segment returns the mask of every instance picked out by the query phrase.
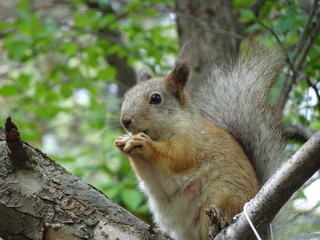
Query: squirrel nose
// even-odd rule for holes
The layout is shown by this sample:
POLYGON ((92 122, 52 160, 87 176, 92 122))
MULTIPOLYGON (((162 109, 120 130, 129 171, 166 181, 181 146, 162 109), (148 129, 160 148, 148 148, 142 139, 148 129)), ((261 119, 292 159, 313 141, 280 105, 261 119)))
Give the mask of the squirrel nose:
POLYGON ((122 125, 126 128, 128 128, 132 121, 132 118, 128 117, 129 118, 125 118, 121 119, 121 121, 122 125))

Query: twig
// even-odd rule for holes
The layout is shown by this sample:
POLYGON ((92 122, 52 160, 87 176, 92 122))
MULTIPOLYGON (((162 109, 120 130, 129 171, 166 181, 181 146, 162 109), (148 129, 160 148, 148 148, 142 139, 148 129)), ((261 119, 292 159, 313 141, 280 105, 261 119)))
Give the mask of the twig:
POLYGON ((307 127, 299 123, 295 125, 286 125, 285 130, 285 135, 290 139, 292 139, 297 140, 301 142, 305 142, 309 140, 312 136, 313 134, 312 130, 307 127))
POLYGON ((318 102, 317 104, 319 109, 320 109, 320 95, 318 89, 315 84, 312 83, 309 77, 305 76, 307 77, 305 78, 310 87, 313 89, 316 95, 318 102))
POLYGON ((267 0, 257 0, 256 2, 251 5, 250 9, 254 12, 257 17, 258 15, 260 10, 263 5, 266 1, 267 0))
POLYGON ((309 66, 320 59, 320 54, 319 54, 313 58, 307 63, 306 63, 301 67, 304 69, 308 68, 309 66))
MULTIPOLYGON (((302 70, 301 69, 301 68, 309 51, 311 48, 313 43, 316 38, 317 34, 319 33, 320 27, 320 20, 319 20, 315 22, 317 23, 316 24, 309 38, 308 39, 306 44, 303 50, 302 49, 302 54, 297 64, 296 65, 296 71, 302 70)), ((320 19, 320 14, 318 14, 317 15, 320 19)))
POLYGON ((317 4, 318 0, 313 0, 313 4, 309 14, 308 17, 308 18, 304 26, 303 30, 300 35, 299 38, 299 40, 294 50, 293 56, 292 58, 292 62, 295 62, 303 42, 305 38, 306 33, 308 29, 312 19, 315 13, 317 6, 317 4))
MULTIPOLYGON (((311 22, 313 17, 316 13, 318 2, 319 1, 315 0, 314 2, 307 21, 301 34, 297 45, 294 51, 294 55, 291 61, 287 60, 293 73, 292 80, 289 80, 288 75, 285 80, 282 84, 277 98, 277 110, 279 113, 282 112, 286 102, 289 96, 290 91, 292 90, 292 86, 297 82, 297 77, 302 68, 304 62, 308 53, 311 48, 314 41, 319 31, 320 27, 320 21, 318 20, 315 27, 312 31, 311 35, 308 39, 306 44, 302 51, 301 57, 296 65, 295 63, 302 44, 305 40, 305 38, 307 31, 310 27, 311 22)), ((316 14, 319 16, 319 13, 316 14)))
POLYGON ((27 159, 27 156, 26 151, 23 145, 23 143, 20 137, 20 133, 17 126, 12 122, 11 117, 8 117, 5 124, 6 140, 8 147, 10 151, 9 155, 12 162, 13 166, 18 167, 22 166, 26 163, 27 159))

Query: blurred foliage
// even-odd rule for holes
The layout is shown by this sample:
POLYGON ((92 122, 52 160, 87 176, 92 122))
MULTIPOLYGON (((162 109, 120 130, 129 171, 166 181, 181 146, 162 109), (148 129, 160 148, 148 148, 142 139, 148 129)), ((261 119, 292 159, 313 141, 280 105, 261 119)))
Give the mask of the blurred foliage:
MULTIPOLYGON (((178 48, 173 19, 167 16, 161 17, 159 13, 148 5, 159 4, 155 1, 145 4, 146 8, 141 8, 135 0, 121 7, 117 14, 104 13, 99 9, 90 9, 81 1, 74 1, 69 10, 70 15, 61 22, 54 21, 49 17, 41 18, 39 12, 32 10, 28 1, 22 0, 17 7, 17 18, 13 21, 1 22, 0 29, 2 38, 0 64, 10 69, 1 77, 0 88, 0 115, 3 122, 7 116, 11 116, 20 129, 24 140, 41 149, 77 176, 92 184, 107 194, 110 198, 124 206, 134 213, 147 215, 147 208, 144 198, 136 188, 136 180, 126 157, 119 153, 113 144, 115 137, 123 133, 118 123, 120 101, 116 96, 115 84, 116 69, 105 61, 106 56, 113 54, 127 58, 129 65, 138 69, 149 68, 158 74, 163 74, 169 70, 173 60, 172 56, 178 48), (102 32, 101 29, 106 28, 123 32, 124 43, 102 32), (164 53, 171 61, 165 61, 164 53)), ((109 4, 101 0, 101 4, 109 4)))
MULTIPOLYGON (((41 9, 34 11, 27 0, 21 0, 16 8, 17 17, 13 20, 0 23, 0 78, 0 116, 3 122, 7 116, 11 116, 20 129, 24 140, 41 149, 77 176, 92 184, 104 192, 112 199, 136 214, 148 216, 144 197, 137 191, 135 178, 127 159, 114 148, 113 143, 115 137, 122 134, 118 121, 120 100, 117 96, 117 69, 106 62, 106 57, 114 54, 127 60, 127 64, 138 71, 146 68, 158 75, 163 75, 169 70, 173 63, 179 47, 175 29, 175 18, 173 8, 173 1, 144 0, 122 1, 90 1, 95 7, 88 5, 83 0, 72 0, 68 6, 68 14, 60 21, 41 15, 41 9), (118 32, 119 38, 109 32, 118 32)), ((295 1, 266 1, 258 16, 248 7, 255 1, 249 0, 244 1, 234 0, 234 13, 239 17, 239 22, 246 23, 253 22, 245 31, 245 37, 260 44, 276 44, 283 43, 288 49, 288 58, 292 53, 292 46, 298 43, 300 34, 309 14, 295 1)), ((320 109, 314 91, 306 81, 299 81, 293 92, 285 112, 286 123, 303 125, 314 130, 320 128, 320 109)), ((309 80, 319 89, 320 49, 320 38, 316 37, 302 70, 309 80)), ((297 193, 296 198, 306 198, 302 190, 297 193)), ((299 145, 292 144, 291 151, 296 151, 299 145)))

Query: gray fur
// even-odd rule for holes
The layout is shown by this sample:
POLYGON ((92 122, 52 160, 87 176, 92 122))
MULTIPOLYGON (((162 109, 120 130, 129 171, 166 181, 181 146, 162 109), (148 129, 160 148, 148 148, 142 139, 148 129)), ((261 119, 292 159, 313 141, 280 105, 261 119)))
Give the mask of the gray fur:
MULTIPOLYGON (((239 141, 253 165, 256 171, 259 182, 261 186, 267 181, 279 166, 283 160, 285 143, 283 136, 283 125, 280 117, 275 114, 274 109, 270 106, 269 101, 270 90, 276 81, 283 65, 282 58, 278 51, 259 50, 255 49, 250 54, 246 53, 242 54, 240 58, 231 64, 224 63, 217 61, 211 64, 208 76, 204 79, 198 79, 201 84, 190 83, 197 88, 190 92, 191 101, 204 117, 215 124, 228 131, 239 141), (244 61, 240 59, 247 59, 244 61)), ((274 235, 278 235, 284 231, 286 224, 284 224, 288 211, 282 209, 273 222, 274 235)), ((193 76, 193 80, 197 79, 197 76, 193 76)))
POLYGON ((224 64, 217 61, 212 65, 207 78, 202 79, 196 90, 191 93, 192 98, 191 102, 200 110, 205 117, 215 124, 230 132, 241 144, 255 168, 261 185, 267 181, 272 174, 280 165, 284 148, 283 133, 283 127, 280 118, 274 114, 273 108, 269 105, 269 95, 271 88, 277 79, 279 72, 282 67, 282 60, 278 51, 260 50, 253 50, 253 51, 242 54, 239 60, 234 61, 233 64, 224 64))

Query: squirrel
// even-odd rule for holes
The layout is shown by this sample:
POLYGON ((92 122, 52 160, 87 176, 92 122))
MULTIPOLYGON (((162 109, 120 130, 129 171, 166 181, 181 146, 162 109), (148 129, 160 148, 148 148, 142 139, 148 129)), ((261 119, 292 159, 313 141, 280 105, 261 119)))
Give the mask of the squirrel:
POLYGON ((252 199, 278 166, 277 162, 283 152, 282 127, 280 118, 275 116, 268 100, 270 90, 277 78, 281 66, 278 54, 270 53, 266 54, 255 51, 228 64, 223 64, 218 61, 208 68, 208 75, 190 95, 186 86, 192 74, 188 61, 178 61, 167 77, 153 78, 148 74, 142 74, 135 86, 126 93, 122 104, 120 121, 127 134, 116 138, 115 145, 128 156, 138 179, 141 190, 145 193, 156 224, 172 238, 178 240, 207 240, 210 221, 204 210, 212 206, 217 209, 221 224, 216 231, 231 223, 234 216, 242 211, 244 204, 252 199))

